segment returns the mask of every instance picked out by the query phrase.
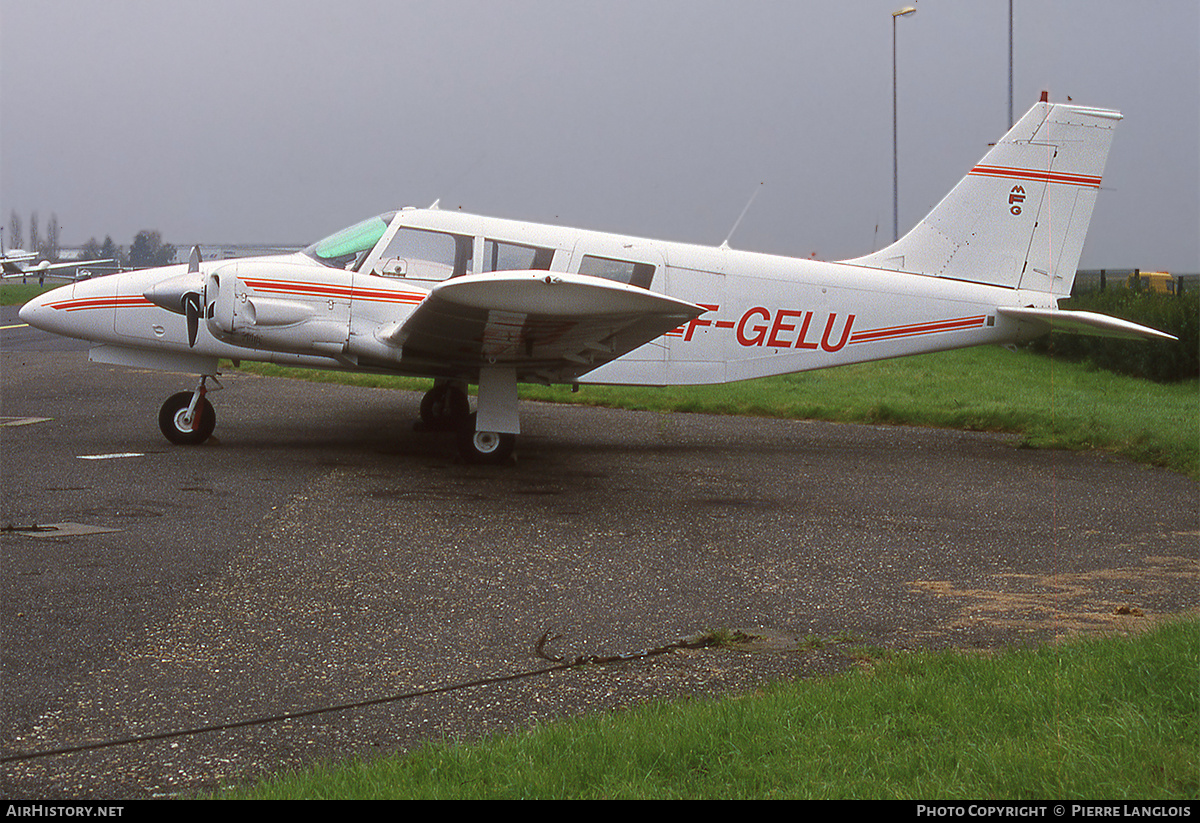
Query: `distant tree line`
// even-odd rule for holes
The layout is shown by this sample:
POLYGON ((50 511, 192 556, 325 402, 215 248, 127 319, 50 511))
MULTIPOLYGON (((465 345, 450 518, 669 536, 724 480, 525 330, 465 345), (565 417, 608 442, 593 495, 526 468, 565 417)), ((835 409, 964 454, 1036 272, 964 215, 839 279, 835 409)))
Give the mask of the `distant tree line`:
POLYGON ((141 269, 168 265, 174 262, 177 248, 172 244, 163 244, 159 230, 143 230, 138 232, 127 251, 113 242, 111 237, 107 235, 102 245, 93 236, 82 246, 82 256, 86 259, 114 259, 124 268, 141 269))
POLYGON ((10 216, 8 248, 16 248, 31 251, 53 261, 57 259, 59 248, 59 233, 60 229, 56 213, 51 213, 49 224, 46 230, 46 236, 42 237, 39 230, 39 217, 37 211, 31 212, 29 224, 30 228, 30 243, 27 248, 24 243, 23 225, 20 217, 14 209, 10 216))
MULTIPOLYGON (((175 261, 176 247, 172 244, 163 244, 160 231, 155 230, 141 230, 127 249, 119 245, 108 235, 101 244, 93 235, 82 247, 82 258, 113 260, 113 265, 122 268, 146 268, 167 265, 175 261)), ((61 228, 55 213, 51 213, 44 237, 40 234, 38 212, 32 212, 29 221, 29 246, 25 245, 24 225, 19 214, 14 210, 10 213, 9 232, 6 247, 24 249, 50 262, 59 262, 61 252, 59 238, 61 228)))

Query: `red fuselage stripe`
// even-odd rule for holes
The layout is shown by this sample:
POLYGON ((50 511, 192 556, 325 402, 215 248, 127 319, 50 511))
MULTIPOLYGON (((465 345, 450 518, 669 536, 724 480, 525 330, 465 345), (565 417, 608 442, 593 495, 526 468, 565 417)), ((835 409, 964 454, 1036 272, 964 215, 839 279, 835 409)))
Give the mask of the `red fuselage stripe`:
POLYGON ((130 295, 128 296, 111 296, 64 301, 48 304, 51 308, 58 310, 73 311, 92 309, 105 309, 131 307, 147 307, 155 305, 141 295, 130 295))
POLYGON ((987 319, 985 315, 974 316, 942 321, 860 331, 852 334, 849 342, 852 344, 900 338, 935 333, 981 327, 987 319))
POLYGON ((246 283, 257 291, 265 293, 288 295, 300 297, 347 299, 358 301, 416 304, 421 302, 427 295, 421 292, 397 292, 379 289, 366 289, 318 283, 248 279, 246 283))

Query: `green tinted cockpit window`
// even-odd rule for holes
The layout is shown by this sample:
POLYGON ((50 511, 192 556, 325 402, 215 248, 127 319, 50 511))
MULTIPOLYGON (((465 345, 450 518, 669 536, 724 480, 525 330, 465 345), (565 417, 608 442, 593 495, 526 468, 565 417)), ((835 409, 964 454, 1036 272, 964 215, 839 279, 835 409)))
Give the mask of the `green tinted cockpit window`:
POLYGON ((392 212, 370 218, 318 241, 305 249, 305 253, 324 264, 345 269, 349 264, 360 262, 359 257, 372 249, 387 230, 389 223, 396 213, 392 212))

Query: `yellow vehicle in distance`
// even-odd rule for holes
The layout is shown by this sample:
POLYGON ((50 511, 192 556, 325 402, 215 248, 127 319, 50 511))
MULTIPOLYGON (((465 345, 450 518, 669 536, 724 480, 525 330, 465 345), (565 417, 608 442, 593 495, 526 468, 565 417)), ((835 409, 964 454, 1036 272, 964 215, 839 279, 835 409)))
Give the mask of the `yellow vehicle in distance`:
POLYGON ((1165 271, 1145 272, 1134 270, 1129 276, 1127 284, 1128 288, 1135 290, 1171 294, 1176 294, 1176 281, 1173 275, 1165 271))

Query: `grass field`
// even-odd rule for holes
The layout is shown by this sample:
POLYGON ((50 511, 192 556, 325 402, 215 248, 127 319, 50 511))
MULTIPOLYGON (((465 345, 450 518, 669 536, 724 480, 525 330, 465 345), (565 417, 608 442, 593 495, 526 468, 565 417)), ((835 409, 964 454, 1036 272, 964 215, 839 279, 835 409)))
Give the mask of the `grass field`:
POLYGON ((0 283, 0 305, 22 305, 34 297, 51 289, 66 284, 63 280, 48 281, 47 285, 38 286, 36 282, 36 276, 32 276, 29 283, 22 283, 15 279, 0 283))
POLYGON ((838 677, 785 683, 739 698, 654 703, 624 712, 588 716, 474 743, 436 742, 407 755, 366 762, 350 762, 279 777, 225 796, 239 798, 431 798, 435 799, 762 798, 1012 799, 1195 800, 1200 794, 1200 623, 1193 619, 1170 622, 1140 637, 1080 641, 990 655, 950 652, 861 657, 857 670, 838 677))

